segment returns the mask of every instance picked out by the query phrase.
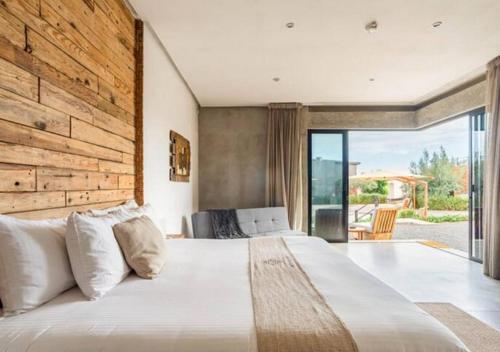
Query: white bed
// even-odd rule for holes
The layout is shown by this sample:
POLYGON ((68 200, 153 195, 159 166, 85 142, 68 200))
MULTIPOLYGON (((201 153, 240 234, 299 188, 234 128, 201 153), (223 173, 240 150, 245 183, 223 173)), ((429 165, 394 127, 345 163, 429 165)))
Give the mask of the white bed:
MULTIPOLYGON (((101 299, 96 301, 87 301, 78 288, 71 289, 43 306, 25 314, 0 320, 0 351, 18 352, 95 351, 133 351, 220 352, 257 351, 248 269, 248 242, 243 240, 167 240, 169 259, 160 277, 152 282, 132 275, 101 299)), ((393 290, 360 268, 325 242, 317 238, 287 237, 286 242, 300 264, 336 314, 343 320, 355 339, 360 351, 393 352, 468 351, 461 342, 444 326, 393 290)))

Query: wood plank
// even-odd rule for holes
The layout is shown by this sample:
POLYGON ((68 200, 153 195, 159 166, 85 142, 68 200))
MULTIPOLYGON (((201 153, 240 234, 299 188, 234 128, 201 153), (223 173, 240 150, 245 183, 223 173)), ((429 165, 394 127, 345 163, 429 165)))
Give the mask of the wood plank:
POLYGON ((39 0, 0 0, 0 6, 9 10, 12 4, 17 4, 17 3, 21 4, 23 9, 22 13, 16 14, 19 20, 26 23, 27 16, 38 16, 40 11, 40 4, 39 0))
POLYGON ((93 91, 89 89, 82 84, 74 81, 65 75, 61 73, 46 63, 18 48, 13 45, 0 35, 0 57, 8 61, 66 91, 101 110, 106 112, 130 124, 134 125, 134 116, 103 98, 93 91))
POLYGON ((80 0, 42 0, 42 8, 46 5, 51 6, 75 28, 79 30, 89 41, 97 43, 102 41, 106 47, 99 48, 104 52, 109 52, 111 55, 121 59, 121 61, 131 67, 133 64, 133 48, 129 49, 124 45, 128 44, 115 36, 99 22, 91 11, 83 7, 80 0))
POLYGON ((100 160, 99 163, 99 171, 102 172, 107 172, 121 174, 134 174, 134 165, 125 164, 121 163, 106 161, 100 160))
POLYGON ((0 59, 0 87, 34 101, 38 101, 38 78, 30 73, 5 60, 0 59))
POLYGON ((115 201, 120 201, 124 200, 133 199, 133 190, 99 190, 97 191, 74 191, 66 192, 66 198, 68 206, 88 204, 115 201))
POLYGON ((122 161, 123 163, 133 165, 135 161, 134 159, 134 155, 130 154, 123 153, 122 157, 122 161))
POLYGON ((84 2, 86 6, 87 5, 90 10, 94 12, 95 10, 95 5, 94 0, 83 0, 83 2, 84 2))
POLYGON ((118 28, 121 28, 124 33, 134 39, 134 19, 128 10, 124 11, 122 7, 118 3, 114 1, 102 0, 94 0, 95 3, 118 28))
POLYGON ((98 170, 98 161, 97 159, 47 150, 43 149, 11 144, 0 143, 0 162, 27 165, 31 165, 63 168, 96 171, 98 170))
POLYGON ((111 55, 106 55, 109 51, 103 42, 98 37, 96 41, 90 42, 85 36, 81 34, 74 23, 67 20, 63 17, 46 2, 44 2, 41 11, 42 18, 56 28, 74 43, 75 43, 94 60, 100 63, 108 70, 112 73, 129 87, 133 87, 134 79, 134 73, 131 67, 115 56, 111 55))
POLYGON ((106 42, 108 43, 109 48, 117 53, 124 53, 125 57, 130 57, 133 61, 134 37, 126 34, 117 27, 105 14, 100 7, 94 7, 94 11, 89 11, 79 4, 81 0, 64 0, 64 2, 73 12, 77 16, 83 19, 87 25, 91 28, 95 35, 105 35, 106 42))
POLYGON ((134 98, 132 90, 126 94, 120 92, 113 86, 101 79, 99 79, 99 88, 98 92, 100 96, 104 97, 105 99, 118 106, 130 113, 134 113, 134 98))
POLYGON ((135 181, 135 176, 131 175, 120 175, 119 178, 119 188, 122 189, 134 189, 135 181))
POLYGON ((113 82, 108 81, 109 83, 113 83, 113 87, 115 91, 126 96, 131 96, 133 99, 134 91, 134 81, 129 82, 127 79, 124 79, 117 76, 115 76, 115 78, 113 82))
MULTIPOLYGON (((86 51, 76 44, 57 28, 49 23, 38 15, 33 15, 26 12, 26 3, 21 0, 5 0, 5 6, 8 10, 8 11, 19 18, 22 18, 26 25, 73 58, 81 64, 110 82, 110 83, 114 84, 114 76, 99 62, 86 53, 86 51)), ((25 37, 24 26, 23 27, 23 42, 25 37)))
POLYGON ((21 219, 30 220, 56 219, 61 218, 65 218, 73 212, 82 212, 86 211, 90 209, 102 209, 112 207, 123 204, 123 201, 117 201, 113 202, 110 202, 77 206, 69 207, 57 208, 40 210, 36 211, 26 212, 12 213, 8 215, 21 219))
MULTIPOLYGON (((43 79, 64 90, 97 107, 98 93, 91 90, 79 82, 76 82, 51 66, 23 50, 13 45, 0 35, 0 57, 43 79)), ((99 99, 103 99, 101 96, 99 99)))
POLYGON ((74 118, 71 118, 71 137, 75 139, 106 147, 111 149, 133 154, 135 149, 134 143, 120 136, 108 132, 104 130, 74 118))
POLYGON ((135 19, 120 0, 0 0, 0 212, 23 218, 58 217, 66 216, 70 211, 115 205, 134 196, 135 116, 135 40, 135 19), (69 207, 68 198, 74 203, 69 207))
POLYGON ((73 80, 80 83, 94 91, 98 90, 97 76, 65 53, 40 35, 29 28, 26 35, 30 53, 34 56, 53 67, 73 80))
MULTIPOLYGON (((38 16, 30 15, 25 15, 25 24, 31 29, 36 32, 51 43, 56 46, 77 62, 92 72, 101 77, 114 86, 114 75, 102 62, 97 60, 86 52, 84 49, 70 39, 56 27, 47 22, 46 20, 38 16)), ((9 10, 18 16, 24 11, 24 6, 17 1, 10 0, 10 5, 9 10)), ((23 28, 23 41, 24 39, 24 26, 23 28)))
POLYGON ((104 112, 99 111, 99 113, 95 116, 94 121, 94 125, 108 131, 123 137, 130 140, 135 140, 135 128, 132 126, 116 118, 111 115, 104 112))
POLYGON ((24 192, 20 193, 0 193, 0 213, 9 213, 42 209, 61 207, 65 206, 65 192, 24 192))
POLYGON ((134 47, 134 36, 133 32, 128 31, 133 28, 133 25, 125 26, 121 25, 119 22, 117 23, 104 12, 100 6, 95 6, 93 11, 94 17, 96 21, 96 25, 102 29, 107 28, 109 33, 121 43, 127 50, 133 53, 134 47))
POLYGON ((60 191, 64 190, 68 191, 87 190, 104 190, 117 189, 119 184, 118 175, 106 173, 91 172, 59 169, 47 168, 37 168, 37 189, 40 191, 60 191))
POLYGON ((25 27, 23 22, 11 14, 2 6, 0 6, 0 28, 2 28, 0 35, 4 36, 7 39, 13 44, 23 49, 25 45, 25 27))
POLYGON ((94 117, 100 113, 97 108, 59 88, 58 88, 44 80, 40 80, 40 103, 90 123, 94 123, 94 117))
POLYGON ((132 26, 134 26, 135 19, 134 15, 129 8, 126 3, 122 0, 105 0, 108 2, 117 6, 121 11, 121 16, 123 16, 129 21, 132 26))
POLYGON ((0 164, 0 192, 21 192, 36 191, 36 171, 34 167, 8 164, 0 164))
POLYGON ((70 136, 70 116, 63 113, 36 103, 31 100, 5 90, 0 89, 0 118, 38 129, 66 136, 70 136))
POLYGON ((102 20, 100 21, 106 21, 104 25, 112 25, 115 29, 115 30, 119 31, 130 40, 131 43, 134 43, 135 38, 134 31, 134 19, 132 15, 131 17, 130 11, 123 11, 119 4, 113 1, 101 0, 93 0, 95 4, 99 11, 94 11, 97 16, 102 20), (102 19, 103 16, 106 19, 102 19))
POLYGON ((99 95, 97 97, 97 107, 101 110, 108 113, 125 122, 131 125, 135 125, 135 119, 133 114, 113 104, 109 101, 99 95))
POLYGON ((108 160, 119 161, 123 160, 122 153, 102 147, 76 140, 33 129, 3 120, 0 120, 0 141, 15 144, 17 144, 45 149, 67 153, 74 154, 108 160))

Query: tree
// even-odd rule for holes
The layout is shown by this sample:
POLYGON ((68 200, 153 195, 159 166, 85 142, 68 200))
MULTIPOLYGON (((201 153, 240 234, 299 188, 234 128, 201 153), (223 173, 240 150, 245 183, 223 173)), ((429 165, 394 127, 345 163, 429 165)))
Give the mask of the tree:
POLYGON ((366 182, 361 185, 361 189, 363 193, 372 194, 376 194, 387 195, 388 193, 388 185, 387 181, 383 180, 375 180, 377 181, 372 181, 366 182))
POLYGON ((360 189, 362 193, 367 194, 373 194, 388 195, 389 191, 388 182, 385 180, 375 180, 377 181, 369 180, 351 180, 349 183, 350 191, 353 195, 357 189, 360 189))
POLYGON ((448 196, 453 193, 464 191, 460 173, 457 170, 457 166, 460 166, 460 162, 456 159, 448 156, 443 146, 441 146, 438 152, 433 152, 432 155, 425 149, 421 158, 416 162, 411 162, 409 169, 411 173, 421 175, 430 176, 429 183, 429 195, 448 196))

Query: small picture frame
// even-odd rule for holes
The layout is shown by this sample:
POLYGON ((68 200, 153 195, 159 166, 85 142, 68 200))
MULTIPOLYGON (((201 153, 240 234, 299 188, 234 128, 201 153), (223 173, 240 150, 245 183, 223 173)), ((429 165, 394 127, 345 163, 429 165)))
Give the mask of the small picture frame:
POLYGON ((174 131, 170 131, 170 180, 174 182, 189 182, 190 174, 191 163, 191 159, 190 142, 186 138, 174 131))

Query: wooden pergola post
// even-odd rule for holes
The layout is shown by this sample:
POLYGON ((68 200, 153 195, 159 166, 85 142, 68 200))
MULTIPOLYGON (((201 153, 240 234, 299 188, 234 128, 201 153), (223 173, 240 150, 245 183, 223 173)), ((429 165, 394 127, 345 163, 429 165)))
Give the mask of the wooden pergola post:
POLYGON ((424 211, 423 215, 424 219, 427 219, 428 215, 428 182, 423 181, 424 187, 424 211))
POLYGON ((417 210, 416 197, 416 183, 411 183, 412 187, 413 204, 413 209, 416 210, 417 210))

